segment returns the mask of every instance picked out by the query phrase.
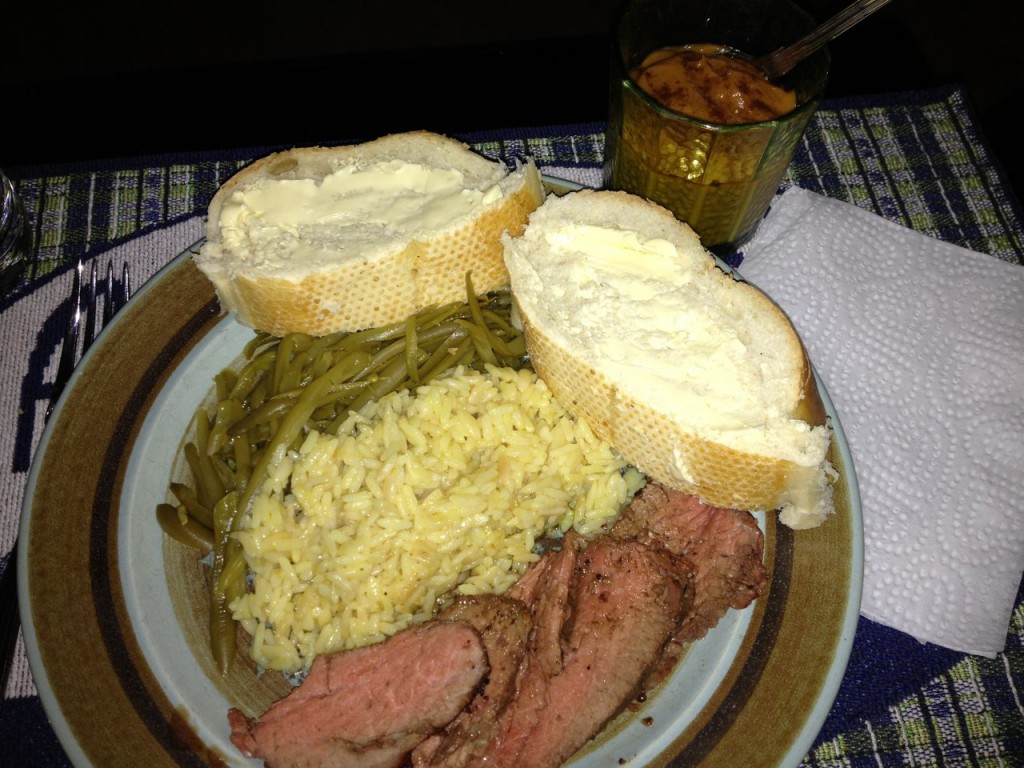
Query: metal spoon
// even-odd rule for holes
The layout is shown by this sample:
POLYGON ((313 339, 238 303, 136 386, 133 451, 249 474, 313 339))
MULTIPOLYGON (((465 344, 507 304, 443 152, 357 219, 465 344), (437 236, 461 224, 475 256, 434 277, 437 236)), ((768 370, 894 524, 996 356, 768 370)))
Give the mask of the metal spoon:
POLYGON ((774 80, 784 75, 805 58, 882 7, 888 4, 891 0, 857 0, 796 42, 779 48, 750 62, 764 72, 768 80, 774 80))

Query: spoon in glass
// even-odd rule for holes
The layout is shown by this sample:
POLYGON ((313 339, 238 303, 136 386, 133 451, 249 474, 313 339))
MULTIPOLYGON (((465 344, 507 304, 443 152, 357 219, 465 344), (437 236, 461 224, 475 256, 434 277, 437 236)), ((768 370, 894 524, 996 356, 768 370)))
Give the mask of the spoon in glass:
POLYGON ((763 71, 769 81, 775 80, 787 73, 805 58, 882 7, 888 4, 891 0, 857 0, 820 25, 801 39, 789 45, 781 47, 763 56, 750 60, 751 64, 763 71))

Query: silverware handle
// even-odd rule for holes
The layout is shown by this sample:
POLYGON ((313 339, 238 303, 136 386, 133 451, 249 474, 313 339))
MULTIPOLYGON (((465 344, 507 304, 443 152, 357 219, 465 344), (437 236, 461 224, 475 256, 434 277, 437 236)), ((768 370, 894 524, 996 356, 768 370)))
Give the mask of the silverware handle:
POLYGON ((888 4, 892 0, 858 0, 839 12, 795 43, 782 47, 763 57, 757 62, 766 73, 771 80, 785 74, 802 60, 882 7, 888 4))

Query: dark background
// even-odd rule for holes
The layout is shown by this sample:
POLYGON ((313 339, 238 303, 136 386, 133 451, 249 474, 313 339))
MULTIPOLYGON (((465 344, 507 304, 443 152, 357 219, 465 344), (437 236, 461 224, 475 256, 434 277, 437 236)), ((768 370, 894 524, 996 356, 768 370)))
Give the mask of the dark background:
MULTIPOLYGON (((619 0, 515 0, 509 4, 466 0, 366 2, 294 2, 271 7, 235 2, 157 4, 29 2, 3 32, 6 63, 0 73, 4 95, 0 165, 11 166, 128 155, 245 147, 268 147, 365 140, 389 132, 420 128, 455 134, 486 129, 600 121, 605 119, 608 35, 619 0)), ((986 137, 1020 196, 1024 188, 1020 131, 1012 120, 1024 96, 1024 10, 1012 0, 893 0, 890 4, 832 43, 833 64, 827 97, 886 93, 958 82, 965 85, 986 137)), ((819 21, 845 6, 845 0, 797 0, 819 21)))

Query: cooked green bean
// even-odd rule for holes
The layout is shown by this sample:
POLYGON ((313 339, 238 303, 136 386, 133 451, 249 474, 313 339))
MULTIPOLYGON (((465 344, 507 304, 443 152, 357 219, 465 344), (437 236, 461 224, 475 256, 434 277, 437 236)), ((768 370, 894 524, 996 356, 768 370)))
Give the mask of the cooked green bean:
MULTIPOLYGON (((209 455, 200 451, 198 442, 185 444, 185 456, 191 470, 196 486, 197 495, 203 505, 211 508, 225 492, 222 483, 209 459, 209 455)), ((205 421, 205 414, 200 414, 199 418, 200 422, 205 421)))
POLYGON ((429 381, 438 375, 437 370, 438 365, 447 358, 453 358, 456 354, 456 349, 461 341, 468 336, 468 331, 460 326, 456 326, 452 331, 441 343, 437 344, 430 357, 420 366, 419 379, 424 382, 429 381))
POLYGON ((475 349, 477 354, 483 362, 494 365, 496 365, 498 361, 488 335, 484 329, 479 326, 472 323, 465 323, 464 326, 475 349))
POLYGON ((439 376, 446 371, 461 365, 468 364, 472 358, 474 351, 474 346, 471 339, 468 336, 460 341, 452 353, 443 357, 423 378, 425 381, 429 381, 439 376))
POLYGON ((230 369, 223 369, 215 378, 216 394, 218 402, 222 402, 228 399, 237 382, 237 373, 230 369))
POLYGON ((213 546, 213 532, 185 512, 184 507, 180 509, 170 504, 164 503, 157 505, 156 512, 157 519, 162 529, 173 538, 181 543, 208 553, 213 546))
POLYGON ((247 400, 253 391, 264 379, 267 373, 271 369, 276 356, 274 350, 270 349, 262 352, 247 363, 238 374, 234 385, 229 396, 230 399, 241 401, 247 400))
POLYGON ((206 527, 212 529, 213 523, 213 515, 212 508, 201 503, 198 498, 195 491, 190 487, 182 483, 171 482, 170 490, 184 508, 187 514, 206 527))
POLYGON ((308 348, 313 342, 313 338, 305 334, 293 333, 284 337, 278 346, 271 389, 271 395, 292 389, 298 386, 301 380, 301 371, 292 365, 293 359, 308 348))
POLYGON ((406 369, 413 384, 419 384, 419 372, 417 360, 419 348, 418 344, 416 316, 410 316, 406 323, 405 350, 406 369))
MULTIPOLYGON (((371 382, 369 387, 353 400, 350 406, 350 410, 358 410, 371 401, 377 400, 389 393, 403 389, 409 377, 410 368, 407 363, 405 356, 394 358, 380 373, 380 375, 376 380, 371 382)), ((416 369, 421 361, 419 354, 412 364, 411 369, 416 369)), ((424 360, 427 353, 420 353, 424 360)))
POLYGON ((237 515, 237 492, 230 492, 219 501, 214 511, 212 583, 210 613, 211 646, 216 664, 222 674, 227 674, 236 651, 236 626, 231 614, 226 591, 221 588, 221 578, 225 565, 230 537, 237 515))
POLYGON ((208 454, 214 454, 220 451, 227 443, 229 439, 229 432, 232 426, 245 416, 245 411, 241 402, 231 399, 224 399, 217 403, 215 420, 208 437, 208 454))
POLYGON ((242 594, 245 590, 246 564, 243 551, 241 546, 233 546, 238 543, 231 541, 228 546, 228 551, 225 555, 224 564, 219 577, 218 588, 226 595, 229 606, 233 598, 242 594))
POLYGON ((244 487, 248 484, 252 468, 252 446, 248 439, 238 439, 233 441, 233 446, 232 455, 234 460, 236 481, 235 488, 244 487))

